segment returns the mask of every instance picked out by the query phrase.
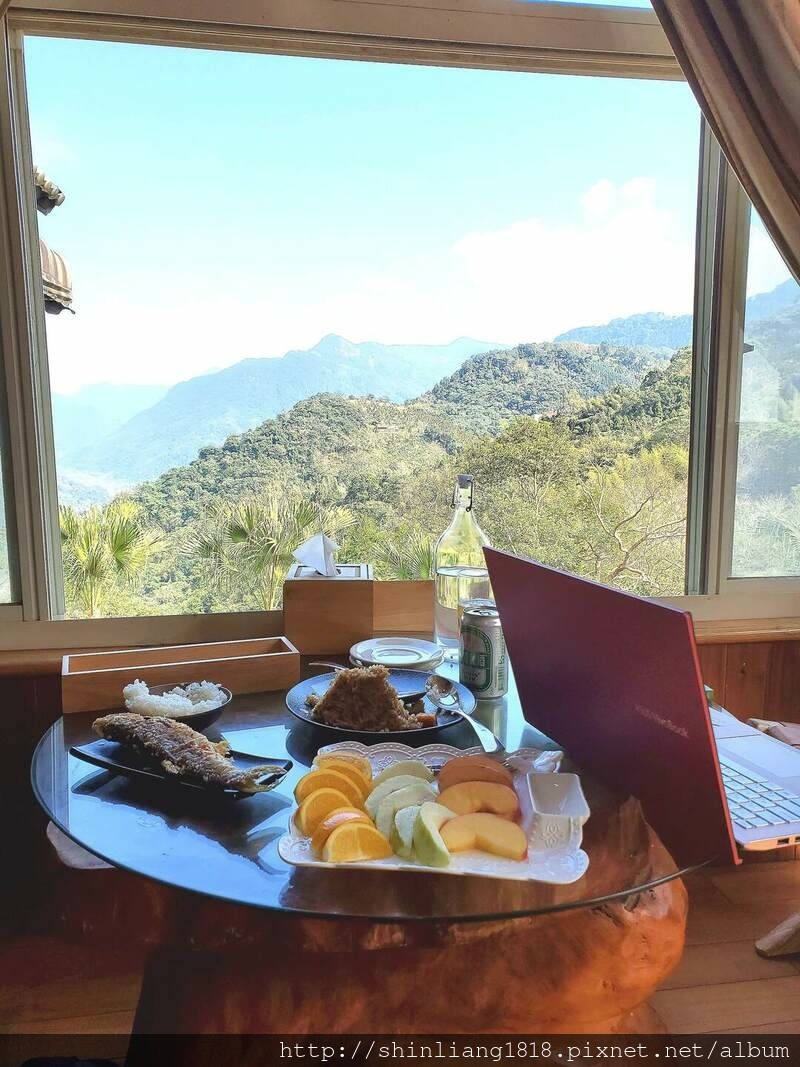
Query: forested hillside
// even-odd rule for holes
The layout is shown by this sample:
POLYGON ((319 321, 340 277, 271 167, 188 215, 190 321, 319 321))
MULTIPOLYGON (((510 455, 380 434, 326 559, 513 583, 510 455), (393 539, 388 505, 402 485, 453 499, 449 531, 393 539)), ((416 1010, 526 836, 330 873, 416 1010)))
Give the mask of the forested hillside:
POLYGON ((375 343, 355 344, 331 334, 307 351, 291 351, 279 358, 246 359, 216 373, 198 376, 173 386, 159 402, 138 414, 105 438, 69 455, 69 465, 91 473, 104 475, 130 485, 157 476, 170 467, 191 461, 204 446, 222 443, 229 435, 240 433, 288 409, 297 402, 319 393, 365 396, 374 395, 401 402, 423 393, 442 377, 452 372, 473 354, 493 346, 463 337, 447 345, 383 345, 375 343))
MULTIPOLYGON (((473 354, 421 396, 402 402, 322 391, 218 445, 202 447, 191 463, 175 467, 104 508, 62 512, 62 536, 70 610, 77 614, 151 614, 275 607, 280 601, 282 577, 299 542, 322 527, 342 543, 341 559, 371 562, 379 578, 431 578, 433 541, 447 522, 454 474, 466 470, 475 474, 477 513, 493 544, 647 595, 678 593, 683 589, 692 354, 685 346, 667 358, 650 348, 570 343, 534 344, 473 354)), ((745 355, 734 561, 735 573, 800 574, 800 300, 751 325, 747 335, 754 349, 745 355)))
MULTIPOLYGON (((343 558, 371 561, 380 577, 430 577, 433 539, 446 523, 453 476, 466 468, 476 474, 479 517, 494 543, 646 592, 677 590, 681 584, 687 457, 685 440, 688 417, 688 354, 682 351, 665 367, 644 372, 636 386, 619 386, 593 399, 571 394, 557 415, 510 415, 484 433, 469 429, 470 400, 457 418, 433 394, 404 404, 326 394, 299 402, 292 409, 216 447, 204 448, 194 463, 174 469, 138 488, 129 501, 141 517, 143 544, 150 546, 135 588, 110 583, 102 610, 109 612, 178 612, 272 606, 281 593, 272 573, 288 566, 292 548, 321 522, 343 543, 343 558), (658 435, 666 414, 674 430, 658 435)), ((474 358, 468 394, 491 395, 495 361, 474 358), (483 379, 474 366, 486 368, 483 379)))
MULTIPOLYGON (((692 338, 692 316, 688 314, 675 316, 652 312, 612 320, 604 325, 577 327, 559 335, 555 341, 572 341, 593 344, 643 345, 670 350, 691 344, 692 338)), ((762 319, 776 315, 800 299, 800 286, 790 279, 768 292, 753 295, 746 301, 746 320, 749 327, 762 319)))
POLYGON ((621 384, 634 384, 645 369, 665 359, 664 353, 646 348, 542 342, 482 353, 468 360, 453 374, 436 385, 430 394, 430 400, 443 412, 476 431, 494 432, 499 428, 503 420, 519 415, 553 414, 561 410, 571 396, 593 396, 621 384))

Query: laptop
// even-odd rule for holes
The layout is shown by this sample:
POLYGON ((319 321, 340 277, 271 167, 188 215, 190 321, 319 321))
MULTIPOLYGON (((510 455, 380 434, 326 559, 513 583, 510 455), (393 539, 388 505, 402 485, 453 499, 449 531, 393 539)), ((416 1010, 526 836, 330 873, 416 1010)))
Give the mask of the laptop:
POLYGON ((484 550, 525 717, 607 785, 640 798, 647 817, 680 865, 689 865, 713 859, 740 863, 739 850, 758 850, 800 844, 800 752, 708 705, 700 670, 691 615, 681 609, 627 593, 497 550, 484 550))

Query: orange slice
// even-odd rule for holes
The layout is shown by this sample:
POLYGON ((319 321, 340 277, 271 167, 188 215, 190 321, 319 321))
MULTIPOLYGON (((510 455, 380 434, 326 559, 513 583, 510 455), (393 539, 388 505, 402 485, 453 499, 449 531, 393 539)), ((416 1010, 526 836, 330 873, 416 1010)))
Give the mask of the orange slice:
POLYGON ((314 766, 338 769, 346 767, 358 773, 368 791, 372 781, 373 775, 371 763, 366 757, 357 753, 349 752, 333 751, 333 752, 318 754, 314 759, 314 766))
POLYGON ((364 801, 371 790, 371 781, 366 781, 363 775, 362 769, 357 765, 340 759, 333 759, 324 762, 320 767, 311 768, 323 771, 335 771, 348 777, 353 783, 359 791, 362 803, 364 801))
POLYGON ((298 804, 302 803, 308 795, 320 788, 332 788, 344 794, 347 804, 357 807, 361 807, 364 801, 362 787, 353 781, 352 777, 333 769, 320 768, 311 771, 302 777, 295 788, 294 795, 298 804))
POLYGON ((387 858, 393 855, 392 849, 386 838, 373 826, 355 822, 346 822, 333 830, 324 845, 322 857, 325 862, 344 863, 376 859, 387 858))
POLYGON ((351 807, 337 808, 329 814, 319 823, 312 836, 311 843, 312 850, 317 857, 321 855, 325 844, 331 833, 340 825, 351 822, 359 822, 369 825, 373 825, 366 813, 351 807))
POLYGON ((321 821, 337 808, 349 806, 349 800, 344 794, 334 788, 320 788, 309 794, 301 803, 295 816, 297 826, 301 833, 308 836, 312 835, 321 821))

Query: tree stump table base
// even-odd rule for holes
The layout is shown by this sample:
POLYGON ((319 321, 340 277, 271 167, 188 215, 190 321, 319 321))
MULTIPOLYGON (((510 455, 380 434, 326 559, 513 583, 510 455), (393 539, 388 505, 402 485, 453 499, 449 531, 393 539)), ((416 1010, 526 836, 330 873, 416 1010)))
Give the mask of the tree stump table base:
POLYGON ((217 912, 217 930, 229 943, 200 948, 195 940, 203 919, 182 917, 194 931, 195 948, 177 945, 156 950, 147 966, 134 1032, 142 1034, 243 1034, 247 1033, 338 1034, 628 1033, 663 1032, 655 1016, 641 1007, 682 957, 688 899, 681 880, 672 880, 625 900, 490 923, 383 925, 281 918, 278 936, 270 937, 271 917, 262 914, 262 938, 253 937, 253 909, 241 909, 242 928, 238 928, 233 915, 217 912))

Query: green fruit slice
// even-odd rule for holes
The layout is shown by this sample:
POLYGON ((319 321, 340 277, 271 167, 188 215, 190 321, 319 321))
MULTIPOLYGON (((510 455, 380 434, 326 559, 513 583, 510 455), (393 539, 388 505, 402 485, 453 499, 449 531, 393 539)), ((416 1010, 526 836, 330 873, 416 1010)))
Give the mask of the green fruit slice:
POLYGON ((401 775, 410 775, 431 782, 434 776, 432 770, 419 760, 402 760, 390 765, 373 779, 372 785, 373 789, 389 779, 401 775))
POLYGON ((434 791, 428 783, 416 780, 415 784, 390 792, 379 804, 375 818, 376 827, 385 837, 390 838, 391 832, 395 819, 395 814, 401 809, 410 805, 420 805, 425 801, 432 801, 436 795, 434 791))
POLYGON ((414 855, 413 841, 414 827, 421 805, 416 804, 401 809, 396 812, 390 840, 395 853, 405 859, 412 859, 414 855))
POLYGON ((422 803, 414 824, 413 841, 416 858, 421 863, 429 866, 442 867, 448 866, 450 862, 450 853, 445 844, 439 831, 441 826, 450 819, 455 817, 455 813, 443 806, 433 802, 422 803))
POLYGON ((411 785, 418 785, 421 781, 419 777, 412 775, 398 775, 385 780, 371 791, 365 802, 365 809, 374 821, 381 801, 392 792, 411 785))

